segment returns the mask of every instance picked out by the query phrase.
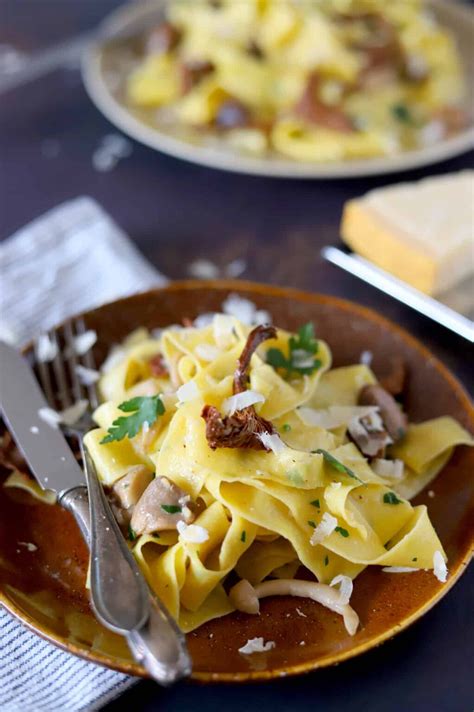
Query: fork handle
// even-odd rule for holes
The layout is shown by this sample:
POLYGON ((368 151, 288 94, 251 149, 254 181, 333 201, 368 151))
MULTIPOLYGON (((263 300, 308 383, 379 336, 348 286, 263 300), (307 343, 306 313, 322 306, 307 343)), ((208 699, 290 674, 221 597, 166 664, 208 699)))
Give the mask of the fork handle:
POLYGON ((91 551, 91 597, 96 614, 103 624, 125 636, 130 649, 136 660, 142 664, 153 679, 163 685, 168 685, 190 674, 191 666, 184 636, 167 611, 148 588, 126 544, 105 498, 94 469, 89 470, 90 458, 87 462, 89 493, 86 487, 80 486, 66 492, 60 497, 60 504, 73 514, 91 551), (106 582, 106 595, 97 592, 94 587, 104 570, 99 565, 104 554, 110 565, 105 566, 106 578, 113 579, 106 582), (115 539, 115 543, 98 546, 99 537, 102 542, 106 537, 115 539), (126 590, 129 581, 136 591, 130 598, 126 590), (97 538, 97 524, 106 532, 97 538), (110 600, 113 615, 104 607, 110 600), (137 596, 142 610, 135 609, 137 596), (124 612, 129 620, 123 617, 124 612), (94 501, 98 493, 99 499, 94 501), (143 590, 145 597, 142 601, 143 590), (130 627, 124 628, 125 623, 130 627), (116 599, 121 599, 117 604, 116 599), (136 620, 136 625, 131 625, 136 620))

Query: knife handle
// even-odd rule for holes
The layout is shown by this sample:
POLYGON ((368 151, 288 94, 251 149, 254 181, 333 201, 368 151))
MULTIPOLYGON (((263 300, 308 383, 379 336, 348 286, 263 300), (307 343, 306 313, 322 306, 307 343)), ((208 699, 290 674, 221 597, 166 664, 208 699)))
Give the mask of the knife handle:
POLYGON ((111 592, 106 588, 106 596, 102 593, 98 596, 93 587, 93 566, 91 566, 91 596, 98 618, 108 627, 124 635, 135 659, 143 665, 152 678, 163 685, 168 685, 190 674, 191 664, 185 641, 185 637, 167 611, 148 588, 125 542, 106 500, 96 474, 95 468, 86 451, 84 461, 86 466, 89 489, 89 495, 86 487, 81 486, 65 492, 60 498, 59 503, 73 514, 91 551, 91 564, 100 564, 99 556, 112 556, 107 572, 112 572, 111 592), (104 609, 104 605, 111 599, 120 598, 125 590, 126 582, 130 576, 132 570, 135 586, 139 581, 146 591, 146 613, 135 627, 125 629, 117 627, 117 622, 123 625, 123 602, 116 606, 113 600, 114 612, 112 625, 110 612, 104 609), (103 547, 93 546, 96 535, 93 520, 102 525, 107 535, 117 537, 118 544, 103 547), (94 497, 98 494, 100 499, 94 503, 94 497), (122 555, 128 563, 124 567, 122 555), (99 600, 97 606, 93 595, 99 600), (125 579, 120 577, 125 570, 125 579), (99 559, 94 562, 94 555, 99 559), (106 516, 110 513, 111 520, 106 516))

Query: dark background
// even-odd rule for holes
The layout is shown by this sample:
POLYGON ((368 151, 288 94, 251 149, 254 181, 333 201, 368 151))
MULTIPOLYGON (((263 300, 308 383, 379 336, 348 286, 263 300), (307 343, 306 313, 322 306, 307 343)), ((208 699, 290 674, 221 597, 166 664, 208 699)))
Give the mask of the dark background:
MULTIPOLYGON (((471 393, 474 389, 473 351, 467 342, 378 291, 323 261, 318 252, 324 244, 337 242, 342 205, 348 199, 387 183, 473 167, 473 153, 423 170, 381 178, 328 181, 294 181, 237 175, 198 167, 155 152, 134 142, 132 155, 105 174, 95 171, 91 157, 105 135, 117 132, 97 111, 86 96, 77 70, 65 69, 11 91, 0 98, 0 240, 64 200, 85 194, 93 196, 125 230, 151 262, 170 278, 186 278, 190 261, 204 256, 222 267, 235 258, 243 258, 248 265, 243 278, 334 294, 373 307, 417 336, 456 373, 471 393), (45 155, 51 147, 51 139, 58 155, 45 155)), ((260 712, 264 706, 278 712, 293 710, 416 712, 468 712, 474 708, 474 686, 472 682, 474 574, 472 568, 442 602, 411 628, 380 648, 352 661, 299 678, 242 686, 204 686, 188 683, 166 691, 144 681, 106 708, 112 712, 123 706, 137 711, 181 712, 197 708, 204 712, 237 711, 260 712)), ((89 29, 120 3, 115 0, 0 0, 0 42, 28 52, 40 49, 89 29)))

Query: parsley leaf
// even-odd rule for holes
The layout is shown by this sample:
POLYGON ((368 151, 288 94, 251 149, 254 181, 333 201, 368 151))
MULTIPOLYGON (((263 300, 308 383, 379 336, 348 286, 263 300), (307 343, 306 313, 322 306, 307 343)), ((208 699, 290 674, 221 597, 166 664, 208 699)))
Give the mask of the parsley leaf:
POLYGON ((138 536, 134 530, 132 528, 130 524, 128 526, 128 536, 129 540, 133 542, 134 541, 138 538, 138 536))
POLYGON ((159 416, 164 414, 165 409, 160 397, 161 396, 150 396, 136 397, 122 403, 118 406, 120 410, 131 415, 120 417, 113 421, 112 426, 108 428, 108 433, 100 442, 104 444, 115 441, 119 441, 126 437, 133 438, 143 426, 145 422, 149 425, 153 424, 159 416))
POLYGON ((317 528, 315 527, 317 526, 315 522, 311 520, 308 520, 307 524, 313 528, 317 528))
POLYGON ((314 506, 319 509, 320 509, 320 500, 318 499, 315 500, 310 502, 310 504, 314 506))
POLYGON ((244 531, 246 530, 242 531, 241 536, 241 542, 245 543, 246 541, 246 531, 244 531))
POLYGON ((338 525, 335 529, 339 534, 345 538, 349 537, 349 533, 346 529, 339 526, 338 525))
POLYGON ((416 127, 417 123, 414 118, 409 108, 405 104, 401 103, 395 103, 391 108, 392 115, 399 121, 407 126, 416 127))
POLYGON ((403 502, 397 496, 394 492, 388 492, 384 494, 383 498, 383 502, 387 504, 396 505, 403 502))
POLYGON ((307 323, 299 328, 297 335, 289 338, 288 344, 289 354, 287 358, 279 348, 271 348, 266 352, 267 362, 276 369, 280 369, 286 371, 285 377, 288 378, 294 373, 301 375, 310 375, 322 365, 321 361, 314 356, 318 351, 319 346, 314 334, 314 327, 312 323, 307 323))
POLYGON ((283 433, 284 432, 290 432, 291 430, 292 429, 290 424, 286 423, 282 426, 283 433))
POLYGON ((334 457, 327 451, 320 448, 312 452, 315 454, 321 454, 326 462, 338 471, 349 476, 354 479, 355 479, 363 484, 363 482, 353 471, 338 460, 334 457))
POLYGON ((169 514, 174 514, 183 512, 181 506, 177 505, 172 505, 162 504, 161 506, 162 510, 169 514))
POLYGON ((327 566, 329 562, 329 557, 326 555, 324 559, 324 565, 327 566))

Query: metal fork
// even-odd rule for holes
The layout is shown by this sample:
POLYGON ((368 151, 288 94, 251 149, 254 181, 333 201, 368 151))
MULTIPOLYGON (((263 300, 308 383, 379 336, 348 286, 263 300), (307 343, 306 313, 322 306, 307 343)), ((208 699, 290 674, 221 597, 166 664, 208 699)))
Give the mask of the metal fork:
POLYGON ((91 349, 79 355, 75 347, 75 339, 87 332, 84 320, 80 318, 67 322, 59 329, 48 332, 47 336, 55 347, 56 354, 50 363, 35 358, 35 367, 41 385, 50 406, 64 410, 80 400, 87 400, 88 406, 79 420, 70 426, 62 426, 63 432, 76 440, 80 448, 88 488, 79 487, 64 494, 60 503, 73 513, 89 546, 91 557, 90 589, 92 606, 99 620, 107 627, 125 636, 132 653, 154 679, 162 684, 170 684, 190 673, 191 665, 184 636, 166 609, 148 587, 133 556, 127 546, 99 481, 94 463, 83 441, 84 435, 95 426, 92 413, 99 403, 95 382, 82 383, 78 373, 78 365, 95 371, 94 357, 91 349))

